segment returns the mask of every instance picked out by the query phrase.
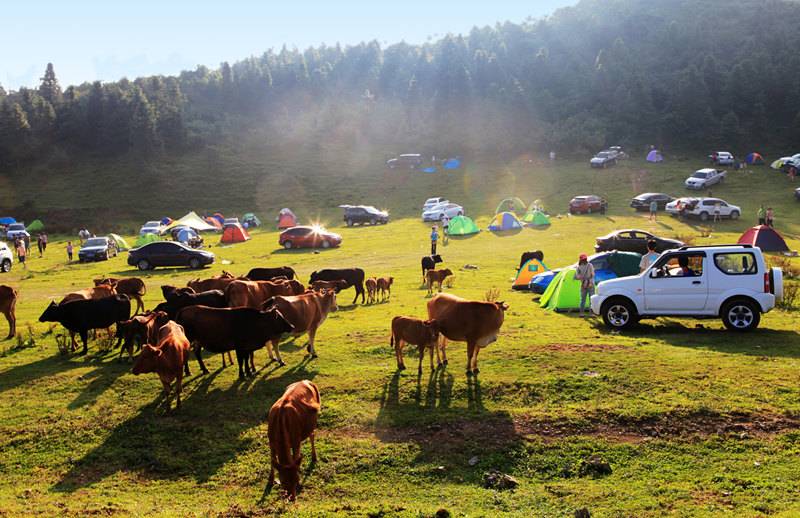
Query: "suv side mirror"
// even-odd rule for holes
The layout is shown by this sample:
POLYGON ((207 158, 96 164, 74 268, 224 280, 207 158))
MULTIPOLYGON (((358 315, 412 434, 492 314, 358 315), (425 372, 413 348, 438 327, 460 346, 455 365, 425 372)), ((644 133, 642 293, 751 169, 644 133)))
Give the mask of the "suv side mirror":
POLYGON ((660 270, 654 268, 649 271, 649 277, 654 279, 662 277, 660 270))

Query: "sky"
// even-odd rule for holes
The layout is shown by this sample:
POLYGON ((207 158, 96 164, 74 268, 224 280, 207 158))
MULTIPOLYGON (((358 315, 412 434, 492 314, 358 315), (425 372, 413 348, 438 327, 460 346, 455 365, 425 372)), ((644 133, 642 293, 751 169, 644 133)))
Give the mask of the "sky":
POLYGON ((354 44, 375 39, 384 45, 400 42, 419 43, 448 34, 468 33, 471 28, 509 21, 519 23, 530 17, 538 18, 578 0, 295 0, 134 0, 39 0, 35 2, 10 2, 2 7, 3 23, 0 32, 0 84, 9 89, 37 85, 48 62, 52 62, 62 87, 94 80, 110 81, 154 74, 174 74, 201 64, 215 68, 223 61, 233 62, 284 45, 301 49, 322 44, 354 44))

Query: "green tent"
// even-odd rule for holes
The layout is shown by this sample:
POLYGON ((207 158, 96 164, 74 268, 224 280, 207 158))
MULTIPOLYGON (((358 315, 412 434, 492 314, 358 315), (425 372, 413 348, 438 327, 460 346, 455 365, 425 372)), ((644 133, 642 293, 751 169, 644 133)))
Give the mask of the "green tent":
POLYGON ((126 251, 130 249, 130 247, 126 240, 117 234, 112 233, 106 237, 112 240, 117 244, 117 248, 121 251, 126 251))
POLYGON ((258 217, 253 213, 245 213, 242 218, 242 224, 247 223, 248 227, 260 227, 262 223, 258 217))
POLYGON ((143 234, 138 237, 134 245, 134 248, 138 248, 147 244, 157 241, 161 241, 161 237, 156 234, 150 233, 146 233, 148 234, 143 234))
POLYGON ((572 267, 562 270, 555 276, 540 299, 540 306, 546 309, 557 311, 567 311, 573 309, 578 309, 580 304, 580 281, 575 279, 576 270, 572 267))
POLYGON ((457 216, 450 220, 448 230, 448 235, 453 236, 457 236, 472 235, 481 231, 471 218, 464 216, 457 216))
POLYGON ((542 212, 537 210, 533 210, 526 213, 521 219, 521 221, 531 226, 545 226, 550 225, 550 221, 547 215, 542 212))
POLYGON ((496 209, 495 214, 499 214, 503 212, 511 212, 515 213, 519 215, 524 213, 526 209, 526 205, 520 198, 516 197, 503 199, 496 209))
POLYGON ((37 219, 36 219, 27 226, 26 229, 29 232, 40 232, 44 230, 44 225, 41 220, 37 219))

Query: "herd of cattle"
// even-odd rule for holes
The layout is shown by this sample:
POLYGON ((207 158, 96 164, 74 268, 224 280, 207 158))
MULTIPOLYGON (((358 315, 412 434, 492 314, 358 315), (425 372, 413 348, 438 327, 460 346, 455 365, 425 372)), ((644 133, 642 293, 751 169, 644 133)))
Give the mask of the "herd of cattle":
MULTIPOLYGON (((202 350, 221 353, 224 368, 231 351, 235 351, 240 378, 255 375, 254 351, 266 347, 270 360, 285 365, 277 345, 286 336, 308 335, 307 353, 312 358, 316 358, 315 340, 317 331, 330 313, 337 310, 336 296, 342 289, 355 288, 354 305, 357 300, 375 302, 378 296, 387 301, 391 295, 392 277, 366 279, 361 268, 319 270, 311 274, 308 288, 298 281, 292 267, 254 268, 243 278, 225 272, 212 278, 191 280, 186 287, 161 286, 164 301, 146 312, 142 298, 146 293, 146 285, 140 278, 96 279, 93 287, 70 293, 57 303, 51 301, 38 320, 60 323, 70 334, 72 352, 77 349, 76 334, 82 339, 82 354, 87 354, 89 331, 116 327, 115 337, 120 348, 119 358, 127 351, 134 374, 157 373, 167 397, 174 391, 176 406, 180 408, 183 377, 189 375, 189 357, 193 352, 202 373, 209 373, 202 359, 202 350), (136 301, 136 309, 131 317, 132 301, 136 301)), ((432 371, 434 351, 439 366, 447 364, 446 348, 447 340, 467 342, 467 375, 478 374, 478 351, 496 340, 508 306, 502 302, 471 301, 440 292, 427 302, 428 320, 397 315, 392 321, 390 344, 394 349, 398 369, 404 369, 403 348, 407 345, 418 346, 420 374, 424 355, 428 350, 432 371)), ((294 499, 298 478, 300 443, 310 436, 313 450, 313 433, 320 404, 319 391, 312 382, 304 381, 291 385, 269 412, 269 435, 272 458, 271 481, 276 468, 283 487, 294 499)), ((15 307, 18 293, 9 286, 0 286, 0 310, 9 321, 11 338, 15 333, 15 307)), ((423 257, 423 278, 430 294, 434 283, 440 285, 452 271, 434 269, 441 257, 423 257)))

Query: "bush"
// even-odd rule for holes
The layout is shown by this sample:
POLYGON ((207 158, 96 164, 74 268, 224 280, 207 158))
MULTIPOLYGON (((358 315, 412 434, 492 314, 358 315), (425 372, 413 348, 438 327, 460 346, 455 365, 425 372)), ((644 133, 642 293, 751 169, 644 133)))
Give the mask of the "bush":
POLYGON ((790 311, 797 310, 800 306, 800 283, 794 282, 784 283, 783 292, 783 297, 777 304, 779 308, 790 311))
POLYGON ((492 288, 488 290, 487 290, 484 295, 484 301, 489 302, 494 302, 498 301, 500 294, 500 290, 497 288, 492 288))

